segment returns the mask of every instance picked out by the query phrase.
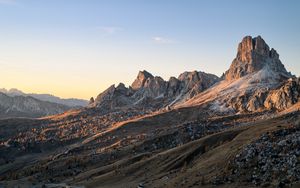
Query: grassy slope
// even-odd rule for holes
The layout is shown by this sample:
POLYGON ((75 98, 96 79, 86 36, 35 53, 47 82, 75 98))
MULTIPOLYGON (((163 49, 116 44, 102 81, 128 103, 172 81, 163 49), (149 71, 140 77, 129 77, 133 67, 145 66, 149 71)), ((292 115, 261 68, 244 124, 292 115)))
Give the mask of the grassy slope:
MULTIPOLYGON (((251 125, 243 127, 238 127, 219 133, 211 135, 184 145, 149 157, 147 154, 129 159, 119 161, 111 165, 93 169, 76 177, 74 183, 83 184, 89 187, 136 187, 139 183, 144 182, 147 187, 187 187, 210 186, 205 184, 215 176, 221 175, 227 173, 229 162, 244 146, 257 139, 264 133, 288 127, 296 122, 292 120, 296 115, 292 116, 284 116, 269 120, 265 120, 256 122, 251 125), (92 178, 86 178, 93 176, 92 178)), ((243 183, 239 183, 228 187, 240 187, 243 183)), ((299 119, 299 112, 297 116, 299 119)))

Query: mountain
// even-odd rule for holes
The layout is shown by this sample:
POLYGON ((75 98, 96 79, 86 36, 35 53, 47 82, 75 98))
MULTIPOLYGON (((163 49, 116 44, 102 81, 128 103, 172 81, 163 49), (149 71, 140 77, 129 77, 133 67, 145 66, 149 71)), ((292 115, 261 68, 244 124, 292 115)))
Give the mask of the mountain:
POLYGON ((165 107, 169 107, 175 104, 183 102, 189 99, 208 88, 220 80, 216 75, 210 74, 195 71, 191 72, 185 72, 180 74, 178 78, 172 77, 167 82, 158 76, 154 76, 150 73, 144 70, 139 72, 136 78, 129 88, 125 87, 124 83, 120 83, 116 88, 114 84, 97 96, 94 102, 89 106, 91 106, 103 109, 130 108, 136 108, 149 109, 156 110, 165 107))
POLYGON ((252 38, 251 36, 246 36, 238 46, 238 50, 236 58, 233 61, 231 65, 229 70, 225 74, 225 80, 233 80, 238 79, 246 75, 257 72, 263 69, 267 69, 271 72, 274 72, 276 77, 272 79, 284 80, 291 77, 291 73, 287 72, 284 66, 279 59, 279 55, 276 50, 275 51, 272 47, 271 51, 269 47, 265 42, 260 36, 252 38))
POLYGON ((113 85, 100 94, 95 98, 91 98, 88 107, 78 109, 39 119, 15 118, 0 120, 0 187, 93 187, 136 187, 140 188, 147 187, 225 187, 300 187, 300 181, 300 80, 287 71, 281 62, 278 53, 269 47, 260 36, 253 38, 247 35, 239 45, 237 54, 230 67, 220 79, 214 75, 196 71, 182 73, 177 78, 172 77, 167 81, 146 71, 140 71, 132 84, 128 87, 121 83, 117 86, 113 85))
POLYGON ((0 88, 0 92, 10 96, 18 96, 27 95, 25 93, 20 90, 16 89, 17 88, 12 88, 8 90, 4 88, 0 88))
POLYGON ((9 96, 5 94, 0 92, 0 118, 22 117, 40 117, 50 115, 58 114, 70 109, 70 107, 60 104, 42 101, 39 100, 29 96, 9 96))
POLYGON ((279 55, 275 49, 269 47, 265 41, 259 36, 253 38, 250 36, 245 36, 239 44, 237 50, 237 54, 230 67, 220 79, 214 75, 195 71, 182 73, 178 78, 172 77, 167 81, 158 76, 154 76, 150 73, 146 71, 140 71, 132 84, 127 88, 124 84, 120 83, 116 88, 114 84, 97 96, 95 101, 89 105, 107 111, 112 109, 123 108, 135 108, 156 110, 164 108, 177 108, 201 105, 209 105, 211 110, 215 113, 231 114, 236 113, 258 112, 268 110, 283 110, 294 104, 298 99, 298 88, 293 86, 298 84, 296 77, 286 70, 279 58, 279 55), (286 96, 278 102, 275 95, 286 96), (291 100, 289 96, 295 96, 291 100))
POLYGON ((278 54, 273 48, 269 51, 269 47, 260 36, 253 38, 249 36, 246 36, 239 45, 237 55, 223 77, 224 79, 212 87, 183 104, 176 106, 178 107, 204 105, 209 105, 212 111, 218 113, 228 114, 254 112, 259 112, 271 110, 280 111, 285 109, 296 103, 299 99, 299 80, 289 72, 287 72, 284 66, 281 62, 278 54))
POLYGON ((84 107, 88 105, 88 101, 87 100, 71 98, 69 99, 64 99, 54 96, 50 94, 45 94, 25 93, 20 90, 13 88, 9 90, 2 88, 0 91, 1 92, 9 96, 30 96, 39 100, 44 101, 61 104, 71 107, 84 107))

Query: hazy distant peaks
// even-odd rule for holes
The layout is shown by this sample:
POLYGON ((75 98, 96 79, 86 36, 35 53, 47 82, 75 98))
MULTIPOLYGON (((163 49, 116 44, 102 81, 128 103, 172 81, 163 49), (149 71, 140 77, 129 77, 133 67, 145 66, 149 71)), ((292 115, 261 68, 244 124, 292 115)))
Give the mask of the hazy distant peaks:
POLYGON ((8 90, 4 88, 2 88, 1 87, 0 92, 7 94, 11 96, 15 96, 24 95, 25 93, 20 90, 16 89, 17 88, 12 88, 8 90))
POLYGON ((12 97, 17 96, 30 96, 37 99, 42 101, 46 101, 54 103, 61 104, 71 107, 75 107, 86 106, 88 105, 88 101, 81 99, 70 98, 68 99, 63 99, 50 94, 43 94, 29 93, 25 93, 22 91, 15 88, 10 89, 8 90, 4 88, 2 88, 1 90, 0 88, 0 92, 12 97))

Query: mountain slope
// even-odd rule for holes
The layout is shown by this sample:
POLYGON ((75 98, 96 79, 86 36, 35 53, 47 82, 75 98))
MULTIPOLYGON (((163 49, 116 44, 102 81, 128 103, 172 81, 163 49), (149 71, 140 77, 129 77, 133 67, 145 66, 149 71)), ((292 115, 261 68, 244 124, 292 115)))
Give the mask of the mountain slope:
MULTIPOLYGON (((288 124, 287 121, 293 121, 300 115, 298 112, 297 116, 291 116, 289 115, 273 119, 256 122, 244 127, 239 127, 219 133, 214 134, 175 148, 152 155, 146 154, 134 156, 127 159, 118 161, 113 164, 93 169, 83 174, 76 176, 74 181, 70 181, 70 183, 81 185, 86 185, 86 187, 135 187, 139 185, 146 187, 213 187, 217 185, 220 187, 249 187, 266 184, 278 187, 287 175, 282 176, 274 171, 266 172, 270 177, 269 181, 253 182, 244 177, 231 177, 234 170, 243 170, 235 166, 234 162, 237 156, 242 154, 244 148, 251 143, 254 143, 260 139, 262 134, 275 134, 285 129, 293 131, 293 125, 300 132, 299 125, 294 124, 292 125, 288 124), (92 177, 87 182, 87 177, 92 177), (230 181, 227 180, 230 175, 230 181)), ((256 171, 262 170, 262 167, 258 166, 256 171)), ((294 172, 291 176, 298 176, 294 172)), ((264 160, 268 157, 264 155, 264 160)), ((273 141, 275 145, 277 141, 273 141)), ((264 150, 260 152, 268 152, 264 150)), ((288 173, 283 171, 280 173, 288 173)))
POLYGON ((60 104, 41 101, 32 97, 26 96, 17 96, 11 97, 4 94, 0 92, 0 118, 17 117, 39 117, 49 115, 58 114, 70 109, 70 107, 60 104))
POLYGON ((0 91, 1 92, 7 95, 12 97, 17 96, 30 96, 39 100, 49 102, 61 104, 71 107, 84 107, 88 105, 88 101, 87 100, 71 98, 67 99, 63 99, 50 94, 45 94, 25 93, 17 89, 11 89, 9 90, 2 88, 0 91))

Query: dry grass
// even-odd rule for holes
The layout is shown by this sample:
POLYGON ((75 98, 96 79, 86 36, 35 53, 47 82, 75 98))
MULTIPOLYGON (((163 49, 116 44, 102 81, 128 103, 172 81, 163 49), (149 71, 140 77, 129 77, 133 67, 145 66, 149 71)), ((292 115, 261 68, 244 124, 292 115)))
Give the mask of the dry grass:
MULTIPOLYGON (((78 176, 73 183, 83 184, 89 187, 136 187, 139 183, 143 182, 146 187, 200 187, 198 186, 211 187, 206 184, 216 176, 228 173, 229 162, 244 146, 257 139, 264 133, 288 127, 291 124, 286 122, 292 117, 281 117, 270 120, 259 121, 248 126, 235 128, 219 133, 211 135, 176 148, 165 151, 151 156, 127 159, 118 161, 110 165, 94 169, 78 176), (86 181, 87 177, 94 177, 86 181)), ((249 187, 250 185, 240 184, 228 186, 230 187, 241 187, 239 186, 249 187)))

